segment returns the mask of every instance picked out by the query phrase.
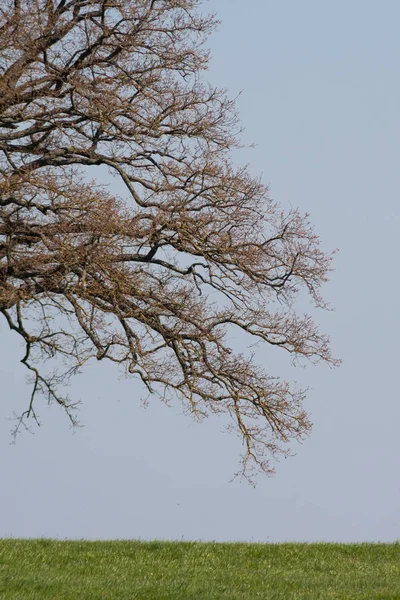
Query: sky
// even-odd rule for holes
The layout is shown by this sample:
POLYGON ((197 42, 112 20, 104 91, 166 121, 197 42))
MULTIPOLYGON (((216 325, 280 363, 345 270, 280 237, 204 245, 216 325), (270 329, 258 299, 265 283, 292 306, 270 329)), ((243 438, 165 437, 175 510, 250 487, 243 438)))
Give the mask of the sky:
POLYGON ((19 341, 0 320, 0 537, 44 537, 82 539, 153 539, 280 542, 285 541, 392 541, 400 539, 399 342, 400 338, 398 261, 400 249, 399 162, 400 124, 399 34, 400 4, 397 0, 302 0, 249 0, 245 8, 240 0, 209 0, 223 23, 209 41, 213 58, 207 79, 237 96, 246 144, 255 143, 254 149, 243 149, 236 157, 269 184, 271 196, 285 207, 294 206, 309 213, 326 251, 338 248, 330 283, 325 286, 324 295, 335 311, 316 313, 322 329, 331 336, 333 352, 344 361, 339 369, 311 365, 304 369, 291 368, 283 353, 260 350, 260 358, 278 374, 310 387, 306 405, 315 427, 303 445, 292 445, 293 456, 277 463, 274 477, 259 476, 256 488, 233 478, 241 448, 240 440, 223 432, 224 418, 211 417, 199 425, 183 415, 178 404, 169 408, 154 400, 145 410, 140 403, 142 389, 135 381, 120 379, 111 365, 94 364, 73 382, 70 395, 83 400, 79 416, 83 426, 73 433, 58 407, 40 406, 42 428, 21 434, 11 446, 12 415, 25 407, 28 397, 19 341))

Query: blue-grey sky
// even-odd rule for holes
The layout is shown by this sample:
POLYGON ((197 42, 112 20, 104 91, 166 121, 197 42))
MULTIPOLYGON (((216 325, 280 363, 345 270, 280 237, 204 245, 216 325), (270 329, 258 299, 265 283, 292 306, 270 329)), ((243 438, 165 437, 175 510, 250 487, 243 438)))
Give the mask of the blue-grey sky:
POLYGON ((209 7, 217 12, 223 24, 210 41, 213 58, 208 79, 235 94, 244 90, 238 101, 246 143, 256 142, 256 149, 241 151, 237 160, 251 163, 254 174, 262 172, 275 200, 310 213, 327 251, 338 247, 334 273, 324 295, 336 311, 317 315, 323 329, 331 335, 333 350, 345 361, 338 370, 323 367, 291 368, 282 353, 260 350, 260 361, 268 362, 276 372, 311 387, 306 404, 315 426, 305 444, 292 448, 296 455, 279 463, 274 478, 259 477, 256 489, 230 479, 238 465, 239 439, 220 432, 225 421, 213 417, 199 425, 182 416, 178 405, 169 409, 155 400, 145 411, 140 405, 141 387, 133 381, 119 380, 113 367, 95 364, 74 382, 70 393, 83 401, 79 418, 84 426, 73 435, 63 414, 55 407, 41 407, 42 428, 20 436, 15 447, 10 445, 11 416, 28 400, 18 339, 0 322, 0 367, 1 389, 0 420, 0 537, 118 538, 288 541, 392 541, 400 538, 399 342, 400 336, 398 263, 400 247, 399 159, 400 131, 399 25, 400 3, 395 0, 302 0, 248 0, 210 0, 209 7))

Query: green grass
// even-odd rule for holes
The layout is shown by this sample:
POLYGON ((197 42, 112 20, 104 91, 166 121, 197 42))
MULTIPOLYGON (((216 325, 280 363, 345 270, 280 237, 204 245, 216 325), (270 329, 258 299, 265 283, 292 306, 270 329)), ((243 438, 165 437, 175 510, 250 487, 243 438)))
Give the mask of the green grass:
POLYGON ((0 540, 0 600, 18 599, 87 600, 107 599, 111 600, 156 599, 193 600, 212 599, 247 600, 261 598, 276 600, 306 599, 379 600, 400 599, 400 544, 368 544, 354 545, 332 544, 232 544, 172 542, 138 542, 134 541, 88 542, 37 540, 0 540))

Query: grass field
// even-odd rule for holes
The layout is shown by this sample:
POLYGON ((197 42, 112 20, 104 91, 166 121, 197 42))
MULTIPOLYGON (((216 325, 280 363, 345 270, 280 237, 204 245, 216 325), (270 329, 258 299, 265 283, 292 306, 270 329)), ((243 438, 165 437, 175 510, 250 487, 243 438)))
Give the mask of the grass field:
POLYGON ((139 599, 186 600, 219 599, 242 600, 262 598, 273 600, 310 599, 340 599, 389 600, 400 599, 400 544, 381 545, 375 544, 350 545, 328 544, 236 544, 115 541, 111 542, 87 542, 36 540, 0 540, 0 600, 49 599, 56 600, 139 599))

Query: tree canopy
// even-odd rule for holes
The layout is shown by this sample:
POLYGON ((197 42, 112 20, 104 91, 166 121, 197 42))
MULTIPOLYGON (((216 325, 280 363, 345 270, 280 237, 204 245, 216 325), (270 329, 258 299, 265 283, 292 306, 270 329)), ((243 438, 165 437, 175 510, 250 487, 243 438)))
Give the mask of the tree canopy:
POLYGON ((0 11, 0 311, 11 329, 21 337, 26 347, 22 361, 31 374, 32 391, 19 425, 28 417, 37 418, 37 397, 41 394, 62 407, 74 422, 74 401, 64 394, 65 383, 91 359, 109 360, 123 366, 127 374, 139 378, 147 391, 165 400, 178 396, 192 415, 200 418, 213 413, 226 413, 244 443, 242 470, 248 475, 254 468, 270 472, 272 456, 286 451, 289 439, 301 439, 311 427, 302 405, 306 393, 273 376, 250 351, 233 352, 226 337, 234 327, 244 332, 250 341, 260 340, 289 352, 295 361, 303 358, 335 364, 327 337, 321 333, 311 316, 296 313, 295 300, 306 289, 314 306, 326 307, 319 291, 331 268, 331 256, 324 252, 307 216, 294 209, 285 211, 270 198, 266 186, 246 168, 235 166, 231 151, 240 146, 240 126, 234 104, 225 91, 207 84, 204 75, 210 57, 204 43, 216 24, 215 17, 204 13, 200 0, 2 0, 0 11), (119 194, 95 181, 99 166, 117 177, 124 186, 119 194))

